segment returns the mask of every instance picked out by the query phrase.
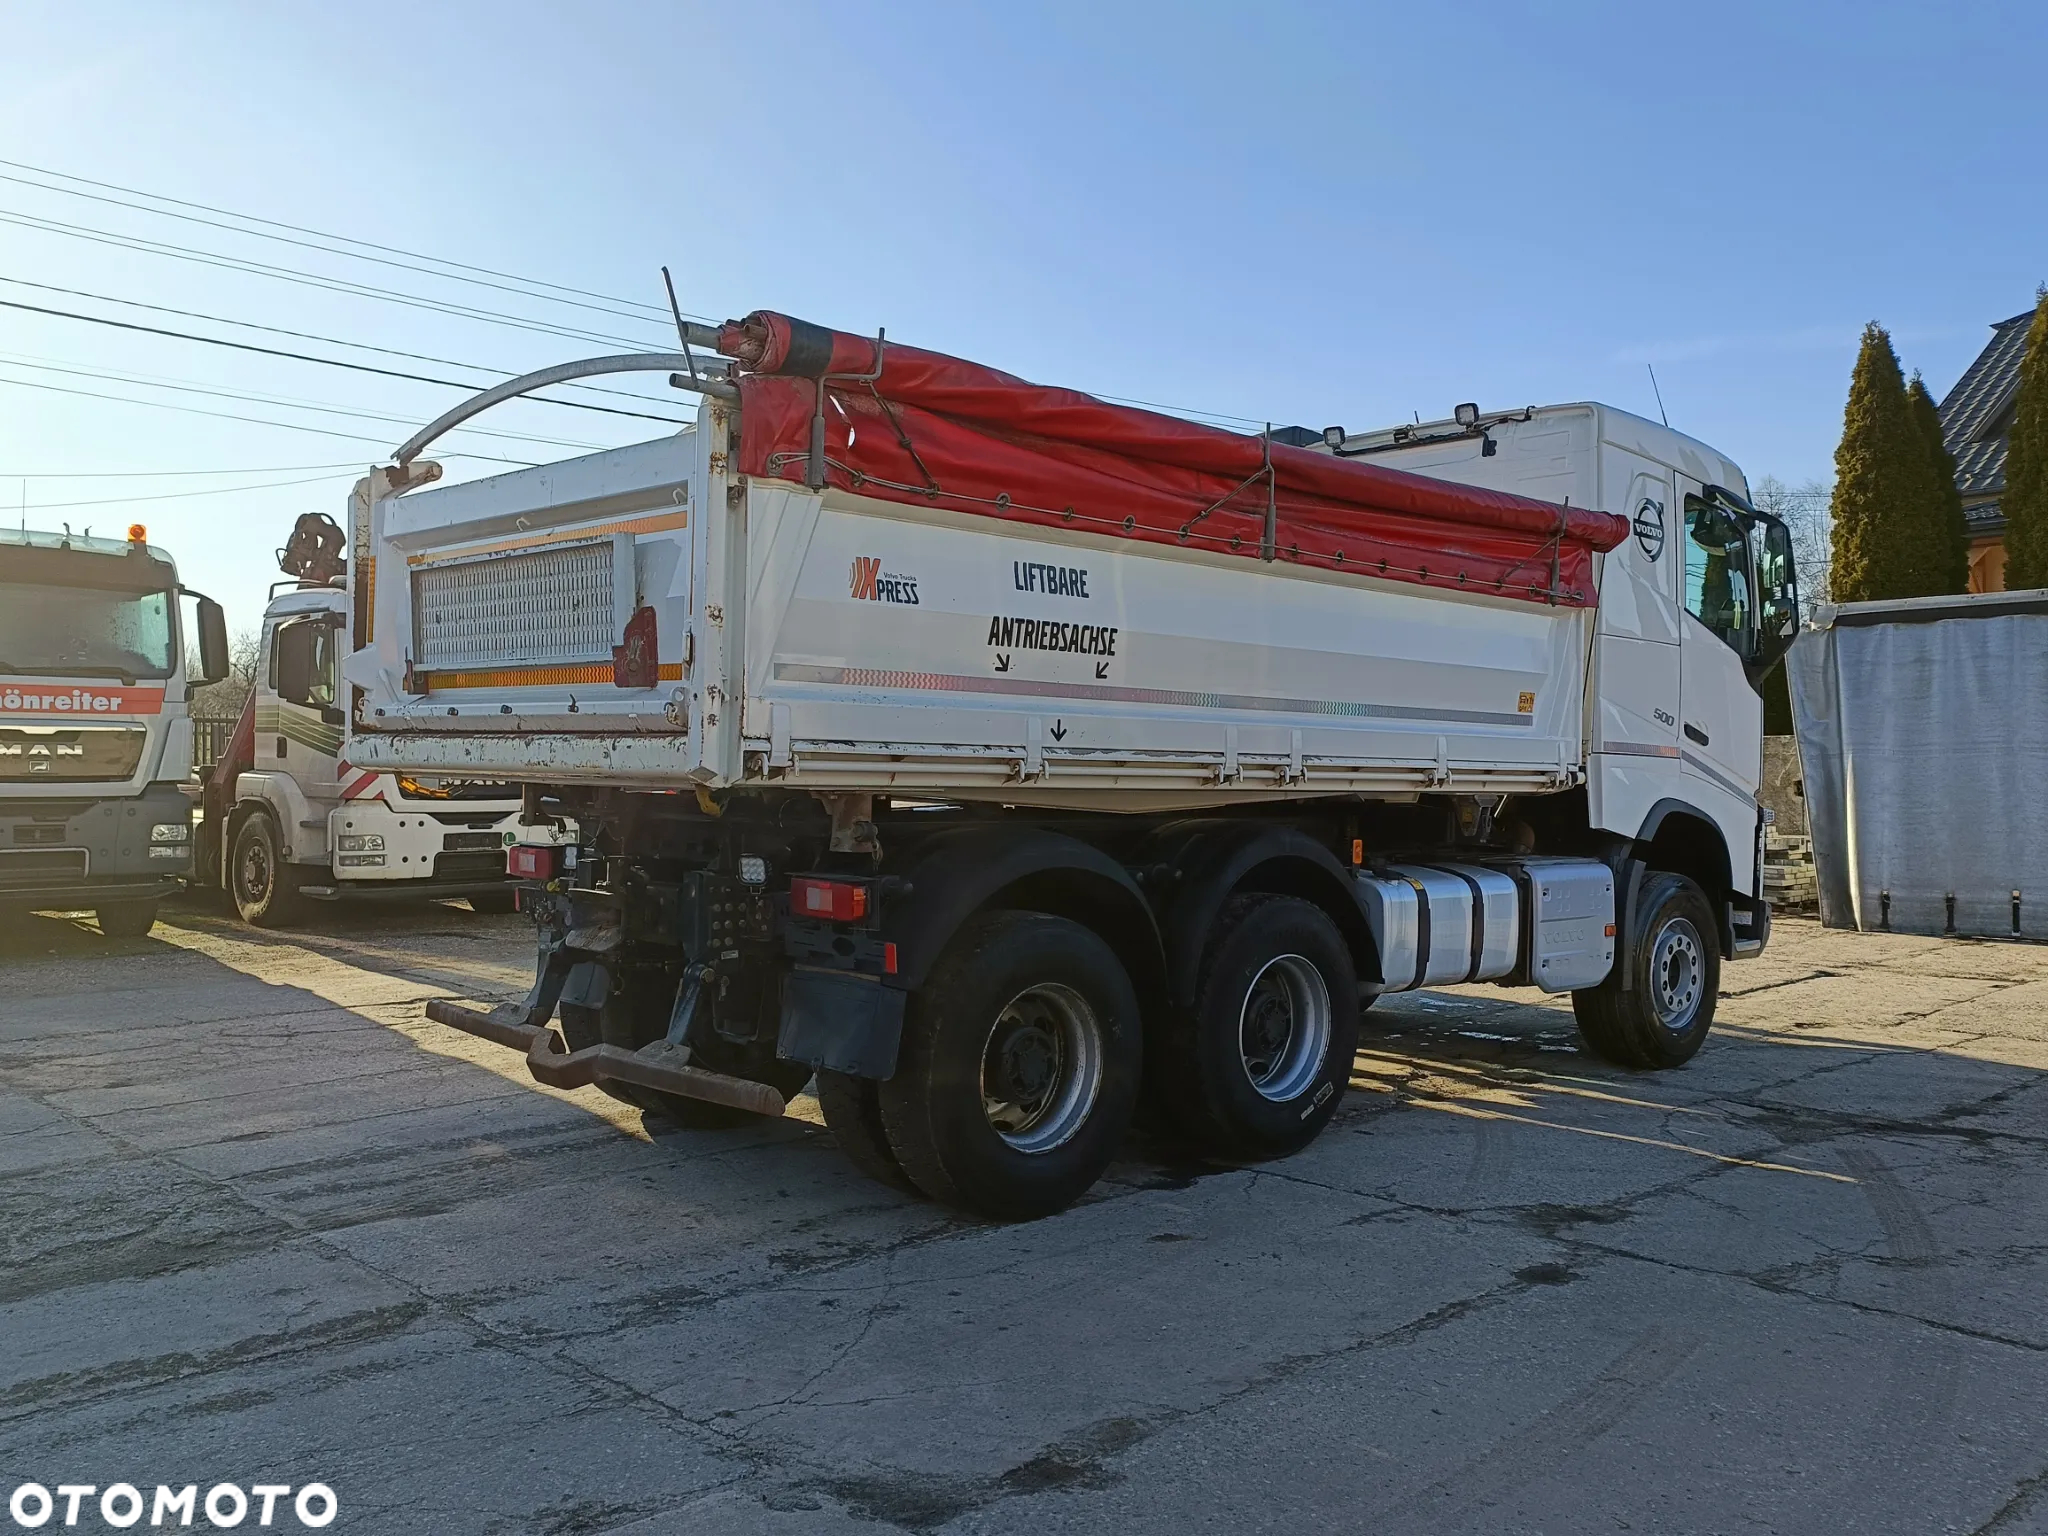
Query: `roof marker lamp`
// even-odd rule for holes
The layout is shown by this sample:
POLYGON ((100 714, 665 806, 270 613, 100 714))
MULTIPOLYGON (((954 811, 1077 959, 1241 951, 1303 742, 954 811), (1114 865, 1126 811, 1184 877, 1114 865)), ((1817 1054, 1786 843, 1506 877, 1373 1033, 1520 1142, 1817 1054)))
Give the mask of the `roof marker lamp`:
POLYGON ((1468 430, 1477 427, 1479 420, 1479 408, 1475 402, 1465 402, 1454 406, 1454 419, 1459 426, 1468 430))
POLYGON ((1324 427, 1322 435, 1326 447, 1337 451, 1343 447, 1346 439, 1345 429, 1340 425, 1332 425, 1324 427))

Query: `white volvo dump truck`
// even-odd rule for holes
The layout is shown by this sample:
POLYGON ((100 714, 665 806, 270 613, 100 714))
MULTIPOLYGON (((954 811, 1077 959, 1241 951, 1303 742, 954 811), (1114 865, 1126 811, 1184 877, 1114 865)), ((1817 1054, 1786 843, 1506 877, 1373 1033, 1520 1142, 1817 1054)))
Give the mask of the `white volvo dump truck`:
POLYGON ((1483 413, 1382 433, 1229 433, 1025 382, 971 363, 761 312, 720 328, 683 326, 682 353, 575 363, 498 387, 432 424, 357 487, 359 648, 348 660, 351 762, 368 769, 519 781, 536 832, 573 817, 575 845, 514 847, 540 926, 536 979, 525 1002, 491 1011, 436 1003, 432 1017, 522 1050, 540 1081, 600 1087, 689 1121, 775 1112, 814 1075, 827 1123, 851 1158, 878 1178, 999 1219, 1057 1211, 1100 1176, 1142 1095, 1199 1150, 1231 1159, 1286 1155, 1317 1135, 1347 1087, 1361 1010, 1381 992, 1485 980, 1570 993, 1586 1044, 1627 1067, 1676 1067, 1697 1051, 1712 1021, 1721 962, 1761 950, 1770 924, 1760 885, 1760 677, 1791 636, 1797 596, 1785 528, 1750 505, 1737 466, 1686 436, 1597 404, 1483 413), (572 376, 664 368, 704 397, 692 426, 661 440, 448 488, 420 452, 441 430, 514 393, 572 376))

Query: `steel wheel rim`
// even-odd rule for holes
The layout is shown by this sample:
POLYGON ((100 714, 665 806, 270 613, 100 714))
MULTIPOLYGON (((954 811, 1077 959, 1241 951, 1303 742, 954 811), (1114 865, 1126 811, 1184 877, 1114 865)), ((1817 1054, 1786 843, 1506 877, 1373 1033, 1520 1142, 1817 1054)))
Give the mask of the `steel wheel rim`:
POLYGON ((1319 969, 1303 956, 1288 953, 1269 960, 1254 977, 1241 1007, 1238 1037, 1241 1064, 1254 1090, 1270 1102, 1283 1103, 1299 1097, 1319 1078, 1333 1033, 1333 1012, 1327 985, 1319 969))
POLYGON ((1660 1025, 1670 1033, 1683 1033, 1697 1016, 1704 994, 1705 970, 1704 949, 1698 932, 1690 921, 1676 917, 1659 930, 1651 951, 1650 982, 1660 1025))
POLYGON ((1105 1055, 1102 1027, 1093 1008, 1076 990, 1057 984, 1042 983, 1017 994, 998 1014, 983 1047, 980 1081, 984 1112, 992 1131, 1008 1146, 1027 1155, 1044 1155, 1071 1140, 1091 1115, 1101 1089, 1105 1055))
POLYGON ((270 879, 267 851, 259 838, 252 838, 244 849, 240 865, 243 891, 252 902, 260 902, 268 892, 270 879))

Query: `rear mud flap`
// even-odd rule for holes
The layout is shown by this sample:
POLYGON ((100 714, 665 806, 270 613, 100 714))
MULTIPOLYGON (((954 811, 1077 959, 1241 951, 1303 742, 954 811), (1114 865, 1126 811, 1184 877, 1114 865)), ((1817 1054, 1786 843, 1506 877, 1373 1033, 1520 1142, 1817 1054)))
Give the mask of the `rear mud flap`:
POLYGON ((907 994, 870 977, 798 966, 784 978, 778 1048, 779 1057, 857 1077, 886 1080, 895 1073, 907 994))

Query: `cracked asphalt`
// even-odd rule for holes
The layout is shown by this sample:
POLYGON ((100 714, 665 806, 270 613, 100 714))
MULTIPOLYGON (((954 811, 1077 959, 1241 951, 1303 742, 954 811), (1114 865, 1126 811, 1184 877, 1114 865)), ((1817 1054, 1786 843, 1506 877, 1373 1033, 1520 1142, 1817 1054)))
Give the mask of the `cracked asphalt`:
POLYGON ((866 1182, 838 1157, 806 1097, 788 1120, 720 1134, 671 1130, 595 1093, 542 1090, 510 1053, 426 1022, 425 1000, 522 992, 531 942, 521 921, 442 906, 341 918, 327 934, 261 935, 194 907, 172 912, 148 940, 105 942, 86 919, 31 918, 0 931, 0 1483, 329 1483, 341 1500, 337 1531, 487 1533, 1213 1531, 2048 1532, 2048 948, 1838 933, 1783 920, 1766 957, 1726 969, 1720 1029, 1686 1070, 1630 1076, 1581 1055, 1560 1001, 1484 987, 1390 999, 1368 1013, 1353 1093, 1329 1132, 1300 1157, 1255 1168, 1194 1164, 1140 1140, 1082 1206, 1025 1227, 974 1225, 866 1182))

